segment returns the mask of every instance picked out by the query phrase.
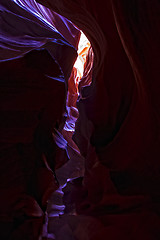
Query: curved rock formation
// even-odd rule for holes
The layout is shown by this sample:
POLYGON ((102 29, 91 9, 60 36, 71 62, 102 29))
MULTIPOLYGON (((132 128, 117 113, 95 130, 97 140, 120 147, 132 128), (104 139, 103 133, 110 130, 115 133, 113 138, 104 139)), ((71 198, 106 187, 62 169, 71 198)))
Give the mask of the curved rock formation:
MULTIPOLYGON (((27 8, 23 0, 7 1, 1 0, 2 20, 2 29, 1 57, 2 81, 3 89, 1 113, 4 118, 2 122, 3 135, 1 147, 2 158, 1 164, 5 171, 10 164, 8 175, 13 177, 19 172, 18 179, 24 178, 23 182, 19 180, 21 186, 9 191, 4 190, 1 206, 5 205, 5 201, 17 190, 17 197, 6 201, 6 209, 1 216, 1 221, 5 227, 10 225, 10 231, 13 232, 13 222, 16 218, 23 222, 24 212, 19 217, 18 210, 22 209, 18 204, 13 216, 8 219, 6 212, 9 204, 13 205, 27 191, 24 187, 29 180, 35 182, 35 196, 32 192, 32 204, 26 203, 30 211, 34 205, 34 212, 40 227, 43 216, 43 199, 48 199, 48 193, 44 194, 48 182, 54 182, 45 171, 52 171, 51 178, 54 178, 56 163, 61 159, 63 167, 56 171, 58 180, 63 185, 68 178, 76 178, 72 181, 68 180, 68 188, 64 189, 65 194, 64 201, 66 205, 71 203, 75 208, 73 212, 69 210, 62 218, 49 225, 49 231, 55 227, 55 239, 73 239, 100 240, 106 238, 113 240, 118 238, 123 239, 139 239, 158 240, 160 236, 160 207, 159 203, 160 195, 159 187, 160 183, 160 166, 159 159, 160 155, 159 118, 159 53, 160 47, 159 16, 160 8, 159 1, 117 0, 103 1, 79 0, 37 0, 37 2, 45 6, 45 8, 30 0, 27 8), (77 87, 73 81, 76 75, 76 69, 72 70, 77 54, 80 33, 79 29, 83 31, 89 40, 93 49, 89 50, 84 71, 84 76, 77 87), (84 177, 81 170, 71 169, 73 166, 64 152, 59 151, 53 140, 52 131, 63 130, 65 118, 70 116, 77 118, 73 139, 75 143, 69 140, 69 133, 62 132, 68 143, 63 139, 62 135, 55 134, 55 140, 67 150, 69 158, 84 162, 84 177), (21 172, 22 167, 20 163, 24 152, 33 157, 34 167, 29 167, 25 174, 21 172), (25 118, 18 103, 28 112, 35 105, 35 121, 32 114, 25 118), (36 180, 32 180, 30 172, 34 168, 40 170, 40 178, 36 175, 36 180), (64 108, 67 93, 69 89, 68 105, 70 109, 67 116, 64 108), (76 104, 73 96, 78 90, 80 94, 76 104), (36 49, 40 48, 43 56, 39 58, 36 49), (34 104, 27 108, 25 104, 29 100, 34 104), (46 180, 46 185, 41 183, 43 173, 46 180), (12 72, 16 69, 15 74, 9 74, 7 68, 12 72), (30 93, 34 85, 35 95, 30 93), (30 84, 28 92, 25 84, 30 84), (93 67, 90 61, 94 56, 93 67), (24 124, 22 132, 18 129, 24 124), (53 14, 55 21, 50 20, 53 14), (74 108, 78 107, 79 115, 74 108), (11 133, 19 139, 11 137, 11 133), (29 129, 27 128, 28 124, 32 125, 29 129), (37 160, 37 153, 41 155, 37 160), (53 65, 54 69, 47 67, 53 65), (14 115, 17 110, 19 115, 14 115), (84 228, 86 233, 81 233, 84 228), (46 59, 47 65, 42 59, 46 59), (11 119, 11 111, 14 112, 11 119), (36 151, 32 147, 36 145, 36 151), (55 152, 61 152, 55 156, 55 152), (22 97, 22 86, 24 93, 22 97), (75 215, 70 216, 70 212, 75 215), (27 143, 26 138, 30 139, 27 143), (34 199, 37 203, 33 204, 34 199)), ((8 189, 10 184, 5 175, 1 189, 8 189)), ((58 186, 49 186, 52 193, 58 186)), ((28 229, 27 223, 22 229, 28 229)), ((40 234, 38 226, 36 234, 40 234)), ((19 235, 15 235, 17 240, 19 235)))

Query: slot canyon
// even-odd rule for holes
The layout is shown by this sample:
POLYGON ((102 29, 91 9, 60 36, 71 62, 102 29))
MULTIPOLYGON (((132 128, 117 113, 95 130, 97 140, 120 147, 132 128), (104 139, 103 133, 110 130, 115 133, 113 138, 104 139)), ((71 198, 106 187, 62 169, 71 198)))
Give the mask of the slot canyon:
POLYGON ((88 0, 0 0, 0 143, 0 240, 115 240, 119 239, 128 240, 160 240, 160 79, 160 0, 108 0, 104 1, 88 0))

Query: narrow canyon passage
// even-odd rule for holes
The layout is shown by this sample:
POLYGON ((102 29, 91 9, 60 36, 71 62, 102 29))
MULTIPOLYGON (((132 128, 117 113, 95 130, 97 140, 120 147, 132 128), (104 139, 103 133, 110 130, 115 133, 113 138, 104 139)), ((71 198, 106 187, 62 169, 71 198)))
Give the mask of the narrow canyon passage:
POLYGON ((0 83, 0 240, 37 240, 41 239, 72 240, 115 240, 120 239, 145 240, 160 240, 160 161, 160 83, 159 79, 160 49, 160 7, 159 0, 146 1, 132 0, 110 0, 104 1, 78 0, 0 0, 0 70, 1 74, 0 83))

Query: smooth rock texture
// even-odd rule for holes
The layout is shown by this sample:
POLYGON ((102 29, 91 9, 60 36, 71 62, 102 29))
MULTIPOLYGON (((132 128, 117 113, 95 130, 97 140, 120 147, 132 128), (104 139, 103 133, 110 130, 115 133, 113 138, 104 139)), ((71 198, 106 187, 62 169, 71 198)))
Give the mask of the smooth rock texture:
POLYGON ((160 99, 159 77, 160 23, 160 5, 158 0, 149 1, 129 0, 131 1, 120 0, 97 1, 85 0, 27 0, 28 6, 22 7, 24 1, 7 1, 1 0, 1 33, 2 37, 1 48, 1 88, 2 93, 1 110, 1 166, 0 170, 2 179, 0 190, 3 196, 0 201, 0 225, 4 230, 3 239, 24 239, 21 234, 31 228, 35 234, 28 235, 28 239, 38 239, 47 204, 42 204, 43 194, 51 184, 51 191, 45 195, 46 202, 52 193, 47 209, 49 218, 47 227, 49 235, 44 237, 50 237, 60 240, 100 240, 105 239, 160 240, 160 135, 159 105, 160 99), (32 195, 37 203, 31 201, 38 219, 32 229, 30 220, 26 220, 23 215, 25 206, 24 196, 27 192, 26 187, 34 170, 43 167, 53 176, 47 173, 32 195), (75 80, 76 71, 73 67, 76 58, 80 33, 78 28, 84 32, 91 44, 84 71, 84 76, 77 87, 75 80), (59 150, 54 141, 55 128, 62 133, 56 138, 63 146, 63 150, 59 150), (14 236, 13 225, 15 218, 20 220, 19 228, 14 236), (74 132, 63 129, 66 118, 69 130, 74 126, 73 122, 77 119, 74 132), (14 212, 12 206, 21 199, 14 212), (42 54, 35 62, 37 51, 42 54), (10 237, 5 235, 8 226, 10 237), (24 159, 29 159, 23 166, 24 159), (42 5, 49 8, 45 10, 42 5), (24 150, 21 144, 25 144, 24 150))

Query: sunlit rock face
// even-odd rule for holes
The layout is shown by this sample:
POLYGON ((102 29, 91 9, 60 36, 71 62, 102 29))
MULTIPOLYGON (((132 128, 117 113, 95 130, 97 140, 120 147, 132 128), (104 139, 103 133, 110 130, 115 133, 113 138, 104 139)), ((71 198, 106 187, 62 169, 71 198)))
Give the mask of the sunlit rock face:
POLYGON ((73 134, 75 130, 75 124, 79 115, 77 107, 77 100, 82 97, 81 96, 81 88, 90 85, 92 80, 92 76, 93 56, 93 51, 91 47, 90 43, 82 31, 81 34, 79 41, 78 48, 78 52, 77 50, 78 55, 73 67, 71 74, 68 81, 68 89, 66 105, 67 113, 67 117, 64 128, 63 129, 63 134, 68 142, 76 151, 80 153, 77 146, 76 145, 72 139, 73 134), (92 52, 92 56, 88 55, 91 50, 92 52))
MULTIPOLYGON (((32 155, 34 164, 27 169, 44 167, 44 163, 49 167, 35 176, 38 183, 34 188, 36 195, 32 194, 33 200, 21 202, 30 209, 35 209, 26 213, 31 217, 35 214, 39 219, 35 225, 36 233, 35 240, 39 233, 45 207, 42 203, 54 192, 48 206, 49 219, 48 228, 49 236, 56 239, 100 240, 105 239, 141 239, 158 240, 160 236, 159 201, 160 166, 159 161, 159 61, 159 5, 158 0, 140 2, 136 0, 126 1, 117 0, 95 2, 88 0, 27 1, 14 0, 16 1, 1 1, 2 16, 3 17, 1 59, 6 62, 1 63, 3 77, 8 83, 5 89, 9 89, 11 80, 19 82, 22 77, 25 84, 28 78, 33 85, 33 74, 37 93, 39 88, 41 95, 33 95, 33 100, 27 95, 25 102, 29 99, 36 104, 34 125, 32 122, 32 131, 23 134, 16 143, 22 142, 22 137, 30 136, 29 144, 36 130, 38 149, 43 159, 42 163, 37 160, 37 152, 33 155, 32 144, 25 149, 28 157, 32 155), (38 48, 47 49, 48 55, 44 53, 41 59, 46 59, 46 67, 43 61, 34 65, 37 54, 30 55, 30 51, 38 48), (55 169, 60 186, 56 182, 48 187, 49 183, 54 182, 53 174, 49 174, 55 169), (13 65, 17 71, 8 78, 7 67, 13 72, 13 65), (23 57, 21 60, 6 61, 12 58, 23 57), (49 94, 52 90, 58 101, 49 94), (43 118, 42 110, 48 105, 43 118), (82 31, 88 39, 84 41, 82 31), (37 87, 41 78, 41 87, 37 87), (47 67, 54 64, 54 69, 47 67), (22 17, 18 22, 17 16, 22 17), (50 129, 44 127, 49 124, 50 129), (52 80, 56 80, 52 86, 52 80), (45 95, 45 106, 43 100, 45 95), (52 135, 57 144, 53 140, 52 135)), ((3 155, 2 163, 10 165, 10 155, 14 156, 17 168, 7 171, 7 178, 17 173, 24 178, 19 163, 22 159, 22 151, 21 146, 15 150, 15 140, 11 141, 3 139, 1 147, 3 155)), ((3 194, 8 199, 12 192, 17 191, 12 201, 13 205, 26 192, 25 185, 31 175, 28 175, 20 189, 12 187, 12 191, 3 194)), ((14 88, 3 95, 3 110, 8 111, 8 117, 15 111, 14 107, 6 109, 6 102, 11 99, 11 93, 17 94, 18 90, 14 88)), ((16 238, 22 239, 22 232, 28 228, 29 222, 15 233, 16 238)), ((5 228, 14 219, 4 217, 4 210, 2 221, 5 228)), ((5 137, 12 133, 10 123, 8 120, 5 137)), ((6 209, 11 202, 3 197, 1 206, 5 203, 6 209)), ((22 96, 20 90, 17 98, 19 103, 22 96)), ((11 224, 8 232, 13 232, 13 225, 11 224)), ((15 120, 15 127, 20 126, 15 120)), ((7 185, 6 176, 3 182, 7 185)), ((26 124, 22 128, 26 130, 26 124)), ((31 180, 32 184, 36 180, 31 180)))

